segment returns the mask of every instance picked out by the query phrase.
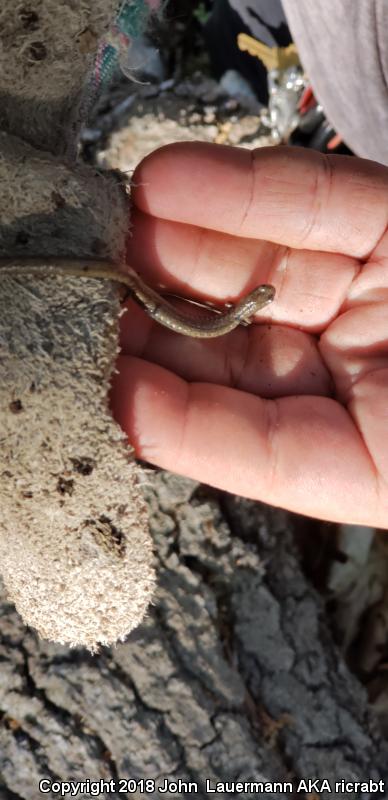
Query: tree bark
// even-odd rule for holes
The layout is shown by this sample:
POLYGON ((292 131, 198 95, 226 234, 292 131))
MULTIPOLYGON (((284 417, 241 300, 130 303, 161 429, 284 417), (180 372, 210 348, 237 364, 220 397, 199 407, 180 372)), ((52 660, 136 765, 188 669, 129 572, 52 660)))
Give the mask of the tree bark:
MULTIPOLYGON (((217 493, 171 474, 151 472, 145 490, 157 560, 158 588, 147 618, 125 643, 95 654, 44 642, 24 627, 12 606, 3 601, 1 620, 1 690, 0 771, 4 797, 37 800, 39 780, 114 780, 116 792, 101 792, 100 797, 208 797, 205 781, 243 781, 292 782, 295 792, 284 791, 284 797, 348 797, 350 792, 334 791, 335 781, 388 781, 388 750, 368 708, 364 690, 346 668, 328 630, 322 600, 304 578, 291 532, 296 519, 277 509, 217 493), (118 781, 131 778, 137 782, 147 778, 155 781, 154 791, 121 794, 118 781), (198 783, 198 792, 158 793, 165 779, 198 783), (296 792, 300 779, 330 780, 333 792, 296 792)), ((278 798, 280 791, 249 791, 230 796, 278 798)), ((358 791, 351 796, 367 798, 385 794, 358 791)))
MULTIPOLYGON (((93 66, 100 42, 99 81, 106 74, 106 55, 117 52, 106 40, 118 6, 117 0, 30 0, 26 3, 3 0, 0 11, 0 256, 9 262, 4 273, 0 262, 0 405, 2 440, 0 449, 1 501, 0 526, 0 564, 6 590, 26 622, 47 639, 92 648, 122 640, 142 619, 152 595, 154 576, 145 507, 138 488, 139 470, 124 435, 109 413, 107 394, 118 348, 119 298, 115 282, 62 276, 58 259, 104 260, 116 265, 124 262, 129 222, 128 198, 121 176, 100 172, 77 161, 77 136, 81 120, 97 80, 93 66), (24 265, 28 259, 38 260, 43 278, 30 276, 24 265), (102 575, 106 593, 100 591, 102 575)), ((140 10, 146 11, 144 0, 132 4, 134 33, 140 10)))

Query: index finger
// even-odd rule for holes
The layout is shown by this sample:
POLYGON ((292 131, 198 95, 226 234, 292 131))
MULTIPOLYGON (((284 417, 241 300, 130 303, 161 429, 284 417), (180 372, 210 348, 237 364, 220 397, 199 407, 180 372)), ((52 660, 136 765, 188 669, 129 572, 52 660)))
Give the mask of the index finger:
POLYGON ((333 252, 364 258, 373 250, 386 229, 388 217, 388 169, 374 162, 346 156, 328 156, 301 148, 271 147, 250 150, 206 143, 178 143, 160 148, 145 158, 136 169, 133 178, 133 200, 137 207, 153 216, 215 230, 242 237, 263 239, 292 247, 333 252))

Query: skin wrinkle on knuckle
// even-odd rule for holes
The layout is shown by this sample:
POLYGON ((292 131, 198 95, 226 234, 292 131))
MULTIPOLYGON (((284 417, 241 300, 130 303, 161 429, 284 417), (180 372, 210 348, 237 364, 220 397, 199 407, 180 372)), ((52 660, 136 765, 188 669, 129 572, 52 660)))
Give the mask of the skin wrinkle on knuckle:
POLYGON ((330 326, 321 334, 317 343, 317 350, 323 364, 327 371, 331 390, 331 395, 337 399, 342 405, 347 406, 350 399, 350 394, 352 387, 352 383, 349 376, 344 372, 342 367, 338 362, 338 355, 336 351, 336 344, 332 340, 330 326))
POLYGON ((236 366, 239 362, 239 348, 235 353, 235 349, 232 345, 231 347, 225 348, 223 354, 223 362, 222 373, 224 380, 226 384, 235 387, 235 374, 236 366))
POLYGON ((283 296, 284 288, 286 284, 290 270, 291 248, 288 246, 279 246, 280 249, 277 264, 275 276, 276 278, 276 298, 278 302, 283 296))
POLYGON ((266 473, 266 485, 265 492, 268 497, 267 502, 271 503, 271 497, 276 498, 277 494, 276 489, 276 485, 279 461, 278 457, 279 449, 279 439, 278 434, 280 423, 280 408, 278 400, 275 399, 271 400, 264 400, 265 405, 266 425, 266 430, 265 439, 267 447, 267 456, 265 468, 269 465, 269 469, 266 473))
POLYGON ((344 286, 341 294, 336 301, 336 315, 335 319, 344 312, 351 309, 353 307, 360 304, 359 297, 354 301, 349 297, 362 271, 364 264, 360 263, 361 262, 354 258, 353 271, 349 278, 348 284, 344 286))
POLYGON ((353 406, 357 399, 355 389, 366 379, 368 379, 372 373, 381 370, 375 370, 367 375, 363 375, 351 385, 340 401, 343 406, 346 410, 354 426, 354 429, 358 436, 362 447, 369 463, 371 474, 374 480, 374 485, 376 505, 382 507, 383 499, 386 493, 386 489, 385 485, 388 480, 388 474, 386 479, 379 469, 377 464, 374 459, 369 445, 359 422, 357 419, 357 415, 353 406))
POLYGON ((256 176, 257 163, 254 150, 248 151, 250 158, 250 168, 249 172, 250 176, 250 185, 249 190, 247 194, 247 199, 245 207, 240 222, 237 226, 237 230, 236 231, 237 235, 244 236, 244 229, 245 223, 249 216, 252 205, 255 192, 256 176))
MULTIPOLYGON (((152 348, 155 339, 155 335, 157 331, 157 326, 150 316, 143 311, 143 317, 141 331, 142 329, 142 336, 140 345, 138 347, 137 357, 147 360, 147 355, 152 348)), ((123 352, 125 353, 125 348, 123 348, 123 352)))
POLYGON ((382 503, 381 498, 385 496, 386 492, 386 489, 385 485, 387 481, 379 469, 372 455, 371 450, 366 440, 366 438, 361 428, 357 422, 354 415, 351 410, 351 401, 347 405, 347 409, 357 432, 358 432, 360 440, 369 463, 374 482, 375 497, 376 499, 376 505, 381 507, 382 503))
MULTIPOLYGON (((382 233, 377 238, 375 242, 371 243, 366 252, 358 256, 359 261, 361 262, 360 269, 371 261, 375 261, 374 253, 379 247, 382 241, 388 232, 388 211, 387 214, 387 222, 386 222, 382 233)), ((382 256, 381 259, 376 259, 376 261, 380 260, 384 263, 386 261, 386 257, 382 256)))
POLYGON ((202 227, 197 227, 197 239, 194 251, 190 260, 191 264, 190 274, 186 274, 186 284, 192 286, 196 286, 195 276, 199 274, 200 278, 200 285, 202 285, 202 269, 201 264, 203 259, 203 255, 206 250, 206 241, 207 233, 206 229, 202 227))
POLYGON ((240 326, 228 335, 226 341, 228 346, 224 346, 222 354, 222 364, 219 375, 223 385, 227 385, 236 389, 236 382, 242 371, 240 364, 242 360, 242 352, 245 352, 245 347, 243 350, 243 342, 247 332, 245 329, 240 326))
POLYGON ((243 379, 244 373, 247 369, 249 372, 249 363, 254 329, 251 325, 247 330, 240 330, 241 335, 238 350, 234 353, 232 353, 228 364, 229 384, 232 387, 238 389, 244 388, 244 383, 243 379))
POLYGON ((319 165, 315 173, 315 183, 313 191, 313 199, 311 204, 310 213, 307 217, 306 225, 300 236, 298 247, 302 248, 309 239, 311 234, 316 227, 319 231, 319 223, 323 210, 328 206, 332 187, 333 175, 332 163, 329 156, 323 154, 319 154, 321 157, 319 165))
POLYGON ((192 412, 195 388, 195 384, 188 383, 182 379, 182 383, 181 385, 185 387, 185 394, 184 401, 182 398, 182 406, 180 415, 181 419, 180 434, 175 436, 175 448, 171 462, 174 466, 170 468, 179 473, 179 466, 181 462, 181 455, 184 450, 185 441, 189 424, 191 413, 192 412))

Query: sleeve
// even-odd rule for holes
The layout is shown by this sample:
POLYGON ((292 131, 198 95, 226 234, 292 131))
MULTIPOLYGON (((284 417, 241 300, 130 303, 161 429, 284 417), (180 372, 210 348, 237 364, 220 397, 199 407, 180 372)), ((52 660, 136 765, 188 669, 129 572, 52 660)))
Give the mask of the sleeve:
POLYGON ((292 34, 299 51, 302 62, 309 76, 314 92, 330 122, 347 144, 357 155, 388 164, 388 4, 377 0, 313 0, 282 0, 292 34))

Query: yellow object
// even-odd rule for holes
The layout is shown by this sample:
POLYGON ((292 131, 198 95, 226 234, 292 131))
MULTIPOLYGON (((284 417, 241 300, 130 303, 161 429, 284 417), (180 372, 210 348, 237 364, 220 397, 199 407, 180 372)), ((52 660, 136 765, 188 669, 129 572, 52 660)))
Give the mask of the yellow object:
POLYGON ((238 46, 241 51, 246 51, 251 55, 262 61, 267 70, 283 70, 292 66, 296 66, 300 64, 298 52, 294 43, 284 48, 276 46, 271 48, 254 38, 244 33, 240 33, 237 37, 237 42, 238 46))

